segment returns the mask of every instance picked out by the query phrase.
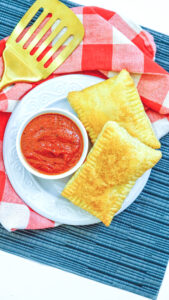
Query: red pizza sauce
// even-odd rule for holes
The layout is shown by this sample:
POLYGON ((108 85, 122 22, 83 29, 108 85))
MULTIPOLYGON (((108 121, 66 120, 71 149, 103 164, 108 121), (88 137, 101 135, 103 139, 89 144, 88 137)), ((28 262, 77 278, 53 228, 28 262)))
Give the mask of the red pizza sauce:
POLYGON ((83 138, 81 133, 79 129, 75 123, 70 119, 60 114, 54 113, 47 113, 36 117, 28 123, 23 132, 21 138, 21 150, 26 160, 33 168, 42 173, 49 175, 55 175, 63 173, 69 170, 76 165, 80 158, 82 154, 83 150, 83 138))

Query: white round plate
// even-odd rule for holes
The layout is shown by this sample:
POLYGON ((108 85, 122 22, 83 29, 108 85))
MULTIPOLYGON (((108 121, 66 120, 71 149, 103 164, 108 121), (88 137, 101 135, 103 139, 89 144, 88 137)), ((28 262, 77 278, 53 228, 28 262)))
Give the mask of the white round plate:
MULTIPOLYGON (((3 154, 6 171, 10 181, 17 194, 23 199, 23 201, 35 211, 45 217, 59 223, 74 225, 86 225, 100 222, 98 219, 87 212, 74 205, 69 201, 61 196, 61 192, 69 179, 68 177, 60 180, 50 180, 41 179, 33 175, 26 170, 21 163, 17 155, 16 148, 16 139, 17 133, 22 122, 32 114, 43 108, 57 107, 68 110, 76 115, 66 99, 68 92, 75 90, 80 90, 87 87, 102 81, 102 79, 97 77, 85 75, 66 75, 52 79, 41 84, 36 87, 23 97, 22 101, 17 105, 8 122, 5 133, 3 147, 3 154)), ((136 199, 144 187, 152 170, 148 170, 143 176, 139 178, 124 202, 122 207, 118 213, 122 212, 125 209, 136 199)))

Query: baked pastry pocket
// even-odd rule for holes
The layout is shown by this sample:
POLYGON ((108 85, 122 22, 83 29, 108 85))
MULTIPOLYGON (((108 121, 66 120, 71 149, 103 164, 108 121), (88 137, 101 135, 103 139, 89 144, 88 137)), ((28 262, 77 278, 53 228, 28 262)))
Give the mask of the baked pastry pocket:
POLYGON ((127 129, 127 130, 132 136, 136 137, 145 144, 153 148, 160 148, 160 143, 155 135, 150 122, 146 114, 133 80, 130 75, 126 70, 122 70, 119 75, 106 80, 90 87, 86 88, 81 91, 76 91, 68 93, 68 100, 87 130, 92 142, 95 142, 104 125, 108 121, 116 121, 121 126, 127 129))
POLYGON ((97 140, 89 154, 86 161, 70 180, 62 192, 62 195, 76 205, 86 210, 98 218, 107 226, 109 226, 113 217, 120 208, 123 202, 138 178, 146 171, 154 166, 158 162, 161 157, 161 152, 153 149, 147 146, 129 134, 125 129, 121 127, 115 122, 109 121, 104 126, 97 140))

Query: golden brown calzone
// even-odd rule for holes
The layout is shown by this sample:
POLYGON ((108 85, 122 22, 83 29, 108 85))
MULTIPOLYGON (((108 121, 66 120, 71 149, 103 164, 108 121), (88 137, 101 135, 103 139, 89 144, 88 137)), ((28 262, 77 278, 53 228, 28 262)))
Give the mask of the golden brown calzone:
POLYGON ((68 94, 68 100, 87 130, 92 142, 94 143, 98 135, 101 131, 105 123, 110 120, 115 121, 121 126, 125 128, 132 136, 136 137, 145 144, 153 148, 160 148, 160 143, 157 139, 154 133, 150 122, 146 114, 133 80, 130 75, 126 70, 122 70, 119 75, 87 88, 81 91, 73 91, 68 94))
POLYGON ((68 199, 74 204, 86 210, 98 218, 107 226, 109 226, 114 215, 120 208, 123 202, 138 178, 146 171, 154 166, 158 162, 162 155, 160 151, 152 149, 141 142, 136 138, 132 137, 125 129, 121 127, 115 122, 109 121, 104 126, 97 140, 89 154, 86 161, 70 180, 62 192, 63 196, 68 199))

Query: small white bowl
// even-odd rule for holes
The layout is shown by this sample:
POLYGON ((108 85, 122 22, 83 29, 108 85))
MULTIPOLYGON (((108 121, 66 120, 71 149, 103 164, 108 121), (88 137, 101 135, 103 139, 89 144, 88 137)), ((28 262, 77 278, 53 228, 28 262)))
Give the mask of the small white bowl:
POLYGON ((83 125, 79 119, 76 116, 69 112, 64 110, 55 108, 50 108, 52 109, 43 109, 32 115, 22 123, 18 132, 16 140, 16 147, 18 156, 21 162, 26 169, 34 175, 35 175, 44 179, 60 179, 68 176, 75 172, 82 164, 84 161, 86 157, 88 151, 88 147, 89 143, 87 134, 85 129, 83 125), (76 124, 80 131, 82 135, 83 139, 83 151, 81 156, 79 160, 75 166, 66 172, 61 174, 55 175, 50 175, 44 174, 39 172, 33 168, 31 166, 26 160, 21 150, 21 137, 24 130, 28 123, 36 117, 40 115, 46 114, 47 113, 55 113, 63 115, 67 117, 73 121, 76 124))

